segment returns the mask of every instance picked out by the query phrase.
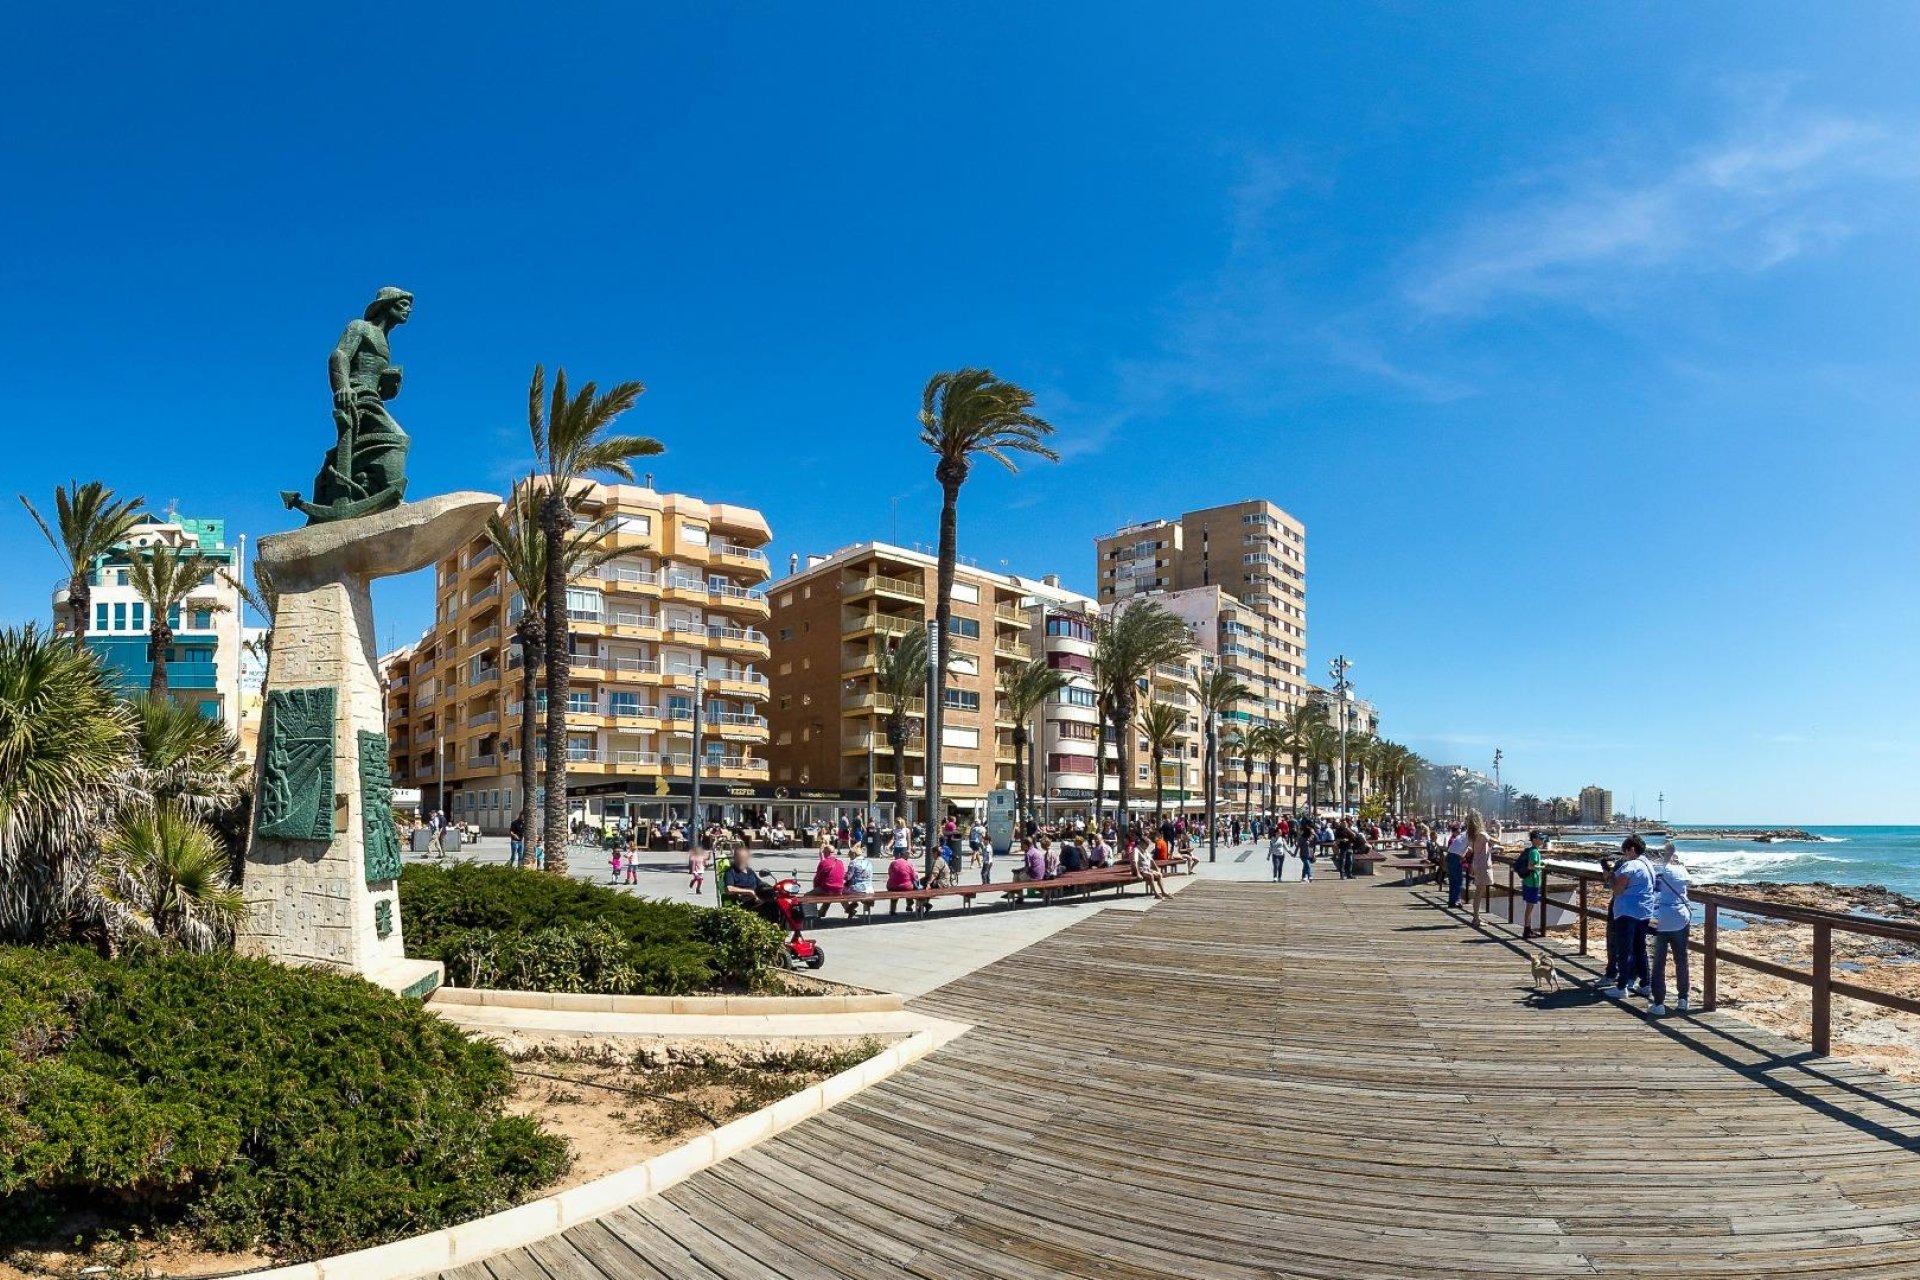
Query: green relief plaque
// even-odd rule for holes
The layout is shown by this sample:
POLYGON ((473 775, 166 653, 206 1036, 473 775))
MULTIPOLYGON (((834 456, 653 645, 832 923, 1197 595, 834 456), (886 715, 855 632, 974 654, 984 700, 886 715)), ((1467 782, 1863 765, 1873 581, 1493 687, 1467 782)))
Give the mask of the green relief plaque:
POLYGON ((393 904, 388 899, 381 899, 375 903, 375 916, 377 936, 383 939, 391 935, 393 928, 393 904))
POLYGON ((329 687, 270 690, 267 695, 260 753, 262 780, 258 835, 272 840, 329 841, 333 834, 335 688, 329 687))
POLYGON ((360 731, 357 735, 364 851, 365 880, 370 885, 393 881, 400 875, 402 862, 400 844, 393 820, 391 780, 388 739, 380 732, 360 731))

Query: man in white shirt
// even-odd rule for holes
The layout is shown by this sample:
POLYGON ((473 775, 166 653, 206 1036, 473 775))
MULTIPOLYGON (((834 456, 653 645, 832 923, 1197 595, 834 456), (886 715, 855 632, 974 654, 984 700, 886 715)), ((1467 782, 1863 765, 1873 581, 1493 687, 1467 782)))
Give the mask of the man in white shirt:
POLYGON ((1690 1011, 1689 984, 1689 936, 1691 919, 1690 878, 1670 839, 1663 849, 1662 865, 1654 869, 1654 903, 1652 920, 1653 946, 1651 978, 1652 1002, 1649 1011, 1655 1017, 1667 1013, 1665 976, 1667 952, 1672 950, 1677 994, 1675 1009, 1682 1013, 1690 1011))

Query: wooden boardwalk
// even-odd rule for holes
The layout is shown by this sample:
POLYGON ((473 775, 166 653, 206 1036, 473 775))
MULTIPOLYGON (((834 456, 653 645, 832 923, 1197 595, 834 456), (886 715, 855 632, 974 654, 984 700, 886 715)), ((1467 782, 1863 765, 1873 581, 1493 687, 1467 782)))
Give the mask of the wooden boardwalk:
POLYGON ((451 1275, 461 1280, 587 1280, 598 1277, 997 1277, 1001 1280, 1304 1277, 1357 1280, 1471 1276, 1920 1276, 1920 1090, 1857 1067, 1806 1060, 1793 1046, 1720 1015, 1655 1023, 1580 992, 1533 1000, 1518 944, 1460 927, 1423 892, 1365 880, 1305 886, 1202 882, 1147 914, 1104 912, 915 1003, 928 1012, 977 1024, 976 1029, 897 1077, 657 1198, 451 1275))

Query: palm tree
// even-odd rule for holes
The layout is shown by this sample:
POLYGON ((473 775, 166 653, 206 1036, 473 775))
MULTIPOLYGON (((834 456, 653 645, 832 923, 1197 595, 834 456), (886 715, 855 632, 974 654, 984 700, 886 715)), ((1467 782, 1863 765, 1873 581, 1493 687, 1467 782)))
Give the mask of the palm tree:
MULTIPOLYGON (((936 628, 940 641, 933 656, 936 667, 935 689, 943 695, 949 668, 952 597, 957 561, 957 501, 977 456, 988 456, 1016 474, 1019 468, 1010 454, 1025 453, 1057 462, 1058 454, 1045 443, 1055 428, 1033 412, 1034 395, 1016 384, 998 379, 990 370, 965 368, 932 376, 925 385, 919 417, 920 439, 936 456, 935 476, 943 495, 938 551, 936 628)), ((937 730, 928 732, 928 776, 931 787, 939 776, 940 746, 937 730)), ((930 705, 928 724, 938 726, 939 707, 930 705)), ((929 814, 929 832, 938 818, 929 814)))
MULTIPOLYGON (((521 611, 514 625, 514 640, 521 654, 521 718, 518 744, 521 803, 519 813, 522 831, 530 833, 534 824, 533 800, 536 790, 536 748, 535 729, 536 685, 541 667, 547 657, 545 604, 548 584, 546 543, 541 523, 542 498, 536 476, 530 476, 512 493, 504 512, 489 517, 485 535, 500 557, 501 565, 521 599, 521 611)), ((569 528, 564 544, 565 582, 572 582, 620 554, 619 549, 602 545, 599 533, 569 528)))
POLYGON ((907 628, 882 655, 877 666, 876 679, 879 695, 886 701, 885 731, 892 757, 895 818, 907 817, 907 782, 905 753, 909 737, 909 714, 912 699, 923 694, 928 685, 929 645, 927 629, 918 625, 907 628))
MULTIPOLYGON (((138 550, 129 559, 129 583, 149 608, 149 642, 151 670, 148 694, 158 696, 168 693, 168 651, 176 639, 171 617, 191 593, 212 580, 219 562, 196 547, 188 550, 160 544, 138 550)), ((211 600, 204 606, 209 612, 226 611, 227 605, 211 600)))
POLYGON ((132 795, 125 772, 131 743, 132 714, 92 651, 47 635, 31 625, 0 632, 0 940, 34 941, 66 920, 83 882, 98 815, 114 811, 132 795))
POLYGON ((1277 815, 1276 800, 1277 765, 1280 757, 1291 749, 1292 743, 1284 724, 1267 723, 1255 728, 1248 736, 1247 744, 1250 755, 1258 756, 1265 762, 1267 778, 1267 795, 1265 809, 1268 815, 1277 815))
POLYGON ((1123 610, 1107 615, 1095 628, 1094 680, 1104 697, 1105 707, 1117 740, 1118 832, 1123 841, 1130 830, 1128 805, 1132 741, 1142 685, 1150 681, 1157 665, 1182 663, 1192 648, 1186 623, 1155 601, 1135 600, 1123 610))
POLYGON ((197 709, 152 694, 130 700, 132 738, 128 780, 131 790, 155 803, 175 806, 186 816, 210 818, 240 802, 248 787, 236 740, 223 721, 201 715, 197 709))
POLYGON ((227 880, 226 857, 214 832, 206 824, 168 804, 136 807, 121 816, 105 836, 90 878, 91 892, 113 945, 132 934, 174 941, 192 951, 207 952, 228 942, 247 912, 243 892, 227 880))
POLYGON ((1307 724, 1304 731, 1297 739, 1296 759, 1305 756, 1309 772, 1309 811, 1318 811, 1318 783, 1321 766, 1338 762, 1340 745, 1338 732, 1322 720, 1307 724))
POLYGON ((1236 724, 1228 727, 1223 734, 1220 749, 1227 758, 1239 760, 1243 776, 1243 820, 1250 822, 1252 808, 1254 755, 1249 746, 1252 730, 1248 726, 1236 724))
POLYGON ((1328 726, 1328 714, 1325 704, 1316 702, 1302 702, 1291 707, 1281 725, 1286 743, 1282 750, 1289 755, 1294 783, 1297 789, 1306 744, 1314 728, 1328 726))
POLYGON ((1164 761, 1167 753, 1178 746, 1178 738, 1186 723, 1185 712, 1172 704, 1151 699, 1140 711, 1139 728, 1149 752, 1155 804, 1155 826, 1159 827, 1164 820, 1164 761))
POLYGON ((1029 808, 1032 800, 1025 768, 1029 743, 1028 723, 1042 704, 1068 686, 1069 678, 1066 673, 1050 667, 1042 656, 1020 665, 1002 670, 999 694, 1001 708, 1014 725, 1012 733, 1015 757, 1016 813, 1023 824, 1031 820, 1029 808))
POLYGON ((1215 835, 1217 773, 1220 739, 1219 718, 1235 703, 1251 696, 1251 688, 1228 672, 1216 670, 1205 675, 1195 673, 1196 694, 1203 719, 1205 754, 1203 785, 1209 861, 1217 860, 1217 841, 1215 835))
POLYGON ((63 560, 69 574, 68 591, 69 633, 78 645, 86 634, 91 610, 91 574, 94 560, 107 554, 124 541, 131 529, 145 518, 139 513, 145 498, 117 499, 113 490, 94 480, 83 484, 75 480, 66 487, 56 487, 55 502, 58 536, 25 495, 17 495, 49 542, 63 560))
POLYGON ((545 478, 538 523, 545 543, 547 584, 544 598, 548 710, 546 718, 547 776, 544 829, 547 870, 566 875, 568 826, 566 724, 571 672, 565 592, 567 560, 563 547, 574 525, 575 486, 594 473, 606 473, 628 481, 634 480, 630 459, 662 453, 663 445, 649 437, 608 435, 611 425, 635 404, 645 388, 638 381, 622 382, 602 395, 591 381, 570 397, 564 369, 557 368, 549 404, 542 405, 546 395, 544 368, 537 365, 528 390, 528 424, 535 455, 545 478))

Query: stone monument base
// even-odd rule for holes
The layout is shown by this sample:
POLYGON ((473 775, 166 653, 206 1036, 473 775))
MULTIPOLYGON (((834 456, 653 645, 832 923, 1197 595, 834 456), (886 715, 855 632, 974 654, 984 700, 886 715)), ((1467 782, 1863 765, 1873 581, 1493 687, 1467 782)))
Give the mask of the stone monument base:
POLYGON ((355 973, 399 993, 422 995, 441 984, 442 967, 406 957, 397 891, 402 856, 392 817, 386 720, 369 591, 370 580, 428 568, 467 545, 499 506, 493 495, 461 492, 260 539, 259 560, 278 594, 251 833, 243 884, 249 917, 235 940, 241 952, 355 973))

